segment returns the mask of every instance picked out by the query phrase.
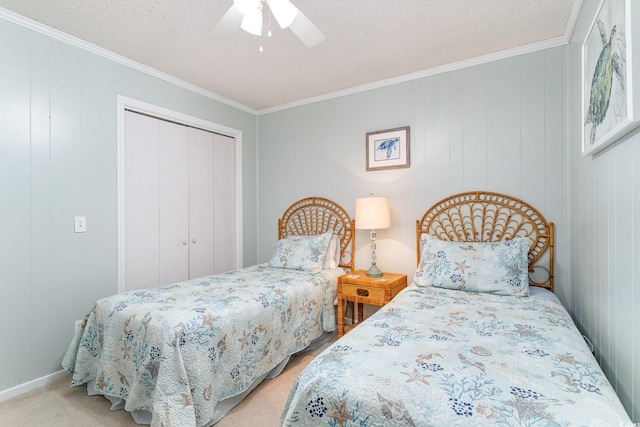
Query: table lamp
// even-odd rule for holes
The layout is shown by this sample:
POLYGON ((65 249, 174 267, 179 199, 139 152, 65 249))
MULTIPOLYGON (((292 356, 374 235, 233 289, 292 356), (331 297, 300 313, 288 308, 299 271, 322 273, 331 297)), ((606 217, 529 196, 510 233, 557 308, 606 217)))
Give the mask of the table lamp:
POLYGON ((376 229, 385 229, 390 227, 390 211, 387 197, 375 197, 371 193, 369 197, 356 199, 355 218, 356 229, 366 229, 370 230, 372 261, 372 266, 366 271, 366 276, 371 277, 382 277, 383 273, 376 265, 376 229))

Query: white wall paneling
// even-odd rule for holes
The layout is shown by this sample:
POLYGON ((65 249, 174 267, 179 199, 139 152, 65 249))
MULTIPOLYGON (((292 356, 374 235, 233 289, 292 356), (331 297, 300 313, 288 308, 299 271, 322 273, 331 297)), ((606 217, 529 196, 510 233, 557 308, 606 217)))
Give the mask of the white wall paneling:
MULTIPOLYGON (((412 277, 415 271, 415 222, 431 204, 453 193, 478 189, 509 193, 533 204, 561 229, 566 227, 562 202, 564 196, 564 49, 555 48, 446 73, 283 111, 260 115, 258 119, 260 134, 259 167, 259 231, 259 260, 267 261, 275 246, 276 236, 272 226, 282 211, 299 196, 318 195, 334 199, 353 214, 354 200, 370 193, 389 197, 392 214, 392 227, 378 234, 378 264, 386 270, 405 273, 412 277), (411 168, 402 170, 365 172, 365 132, 411 125, 411 168), (336 183, 327 187, 329 180, 336 183)), ((370 257, 367 235, 357 234, 356 264, 366 266, 370 257)), ((559 276, 558 288, 569 287, 568 279, 559 276)), ((568 263, 567 252, 557 259, 562 266, 568 263)), ((567 242, 559 241, 558 247, 566 246, 567 242)))
POLYGON ((568 196, 568 210, 570 214, 571 289, 570 308, 577 325, 594 344, 596 357, 633 421, 640 424, 640 314, 640 262, 640 174, 637 166, 640 161, 640 133, 636 130, 592 157, 582 157, 581 152, 581 137, 583 122, 581 111, 581 49, 584 38, 601 2, 597 0, 583 0, 581 8, 568 50, 567 74, 569 122, 568 126, 568 167, 570 186, 568 196))
MULTIPOLYGON (((30 286, 20 286, 21 283, 30 283, 32 272, 30 257, 32 241, 31 223, 31 182, 43 178, 31 173, 31 148, 29 142, 30 127, 29 110, 30 106, 29 93, 30 83, 28 73, 30 58, 29 52, 20 43, 0 43, 0 54, 3 59, 0 68, 0 113, 0 184, 1 203, 0 212, 0 233, 4 242, 0 247, 0 271, 2 271, 2 283, 12 284, 4 287, 0 301, 0 325, 4 333, 2 342, 8 343, 0 346, 0 358, 6 366, 14 367, 0 374, 0 389, 28 376, 30 367, 20 363, 24 353, 30 351, 31 333, 9 326, 15 324, 29 324, 30 310, 14 310, 15 301, 29 302, 33 294, 30 286), (15 65, 11 67, 6 67, 7 62, 15 65)), ((2 35, 10 40, 19 39, 24 30, 13 27, 2 35)), ((48 147, 43 151, 42 145, 38 144, 36 148, 38 162, 43 155, 47 155, 48 147)))
POLYGON ((0 43, 0 148, 0 269, 3 278, 0 282, 0 371, 0 402, 65 376, 60 363, 71 340, 75 321, 82 319, 97 299, 114 294, 118 291, 118 194, 117 187, 118 94, 179 112, 207 123, 216 123, 216 131, 235 138, 235 162, 232 172, 236 183, 234 216, 237 246, 229 249, 238 262, 255 263, 256 195, 255 173, 257 132, 255 115, 146 73, 31 28, 0 18, 0 37, 7 43, 0 43), (73 218, 77 215, 87 216, 87 233, 74 233, 73 218), (247 174, 243 180, 243 163, 247 174))
MULTIPOLYGON (((522 139, 521 128, 531 121, 535 120, 535 116, 531 117, 521 116, 522 107, 521 88, 531 83, 523 78, 522 69, 530 64, 521 57, 515 57, 488 64, 486 77, 487 107, 487 179, 488 187, 502 193, 522 196, 521 182, 526 179, 526 185, 532 183, 529 176, 523 176, 521 152, 525 143, 531 142, 522 139)), ((544 145, 539 142, 537 146, 529 147, 529 150, 541 151, 544 145)), ((544 104, 538 104, 537 109, 542 113, 544 109, 544 104)), ((533 80, 544 83, 544 75, 533 80)), ((537 178, 544 179, 541 172, 537 178)), ((538 63, 544 62, 538 59, 538 63)), ((538 182, 532 186, 541 184, 538 182)))
POLYGON ((473 67, 463 70, 462 93, 461 103, 462 109, 462 117, 460 123, 462 128, 463 176, 463 182, 464 188, 474 187, 484 189, 488 188, 487 175, 487 92, 486 87, 487 67, 473 67))

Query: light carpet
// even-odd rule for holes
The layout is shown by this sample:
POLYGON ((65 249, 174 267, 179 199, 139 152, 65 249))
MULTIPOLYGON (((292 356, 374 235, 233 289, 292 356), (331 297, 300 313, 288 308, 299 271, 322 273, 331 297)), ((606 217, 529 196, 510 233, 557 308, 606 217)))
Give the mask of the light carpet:
MULTIPOLYGON (((110 402, 102 396, 88 396, 84 387, 70 387, 70 377, 63 379, 25 394, 0 403, 0 426, 5 427, 24 426, 57 427, 116 426, 138 426, 127 411, 110 411, 110 402)), ((280 416, 290 388, 297 377, 310 361, 325 348, 335 341, 335 337, 326 343, 313 350, 293 357, 282 373, 276 378, 264 381, 218 423, 214 427, 271 426, 279 426, 280 416)))

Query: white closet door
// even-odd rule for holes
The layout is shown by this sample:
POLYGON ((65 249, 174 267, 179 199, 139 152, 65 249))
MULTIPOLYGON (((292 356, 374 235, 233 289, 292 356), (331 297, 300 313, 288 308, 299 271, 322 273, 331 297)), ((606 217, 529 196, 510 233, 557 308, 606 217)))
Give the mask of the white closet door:
POLYGON ((236 251, 235 242, 235 232, 237 224, 235 224, 235 144, 234 138, 216 134, 214 148, 214 213, 213 217, 215 233, 214 247, 215 257, 215 272, 220 273, 235 269, 236 265, 235 258, 236 251))
POLYGON ((125 248, 126 254, 125 277, 125 290, 145 289, 157 286, 159 279, 159 205, 158 182, 159 174, 158 167, 159 153, 157 144, 159 132, 158 121, 151 118, 126 111, 125 118, 125 177, 126 181, 125 192, 125 248))
POLYGON ((189 200, 188 204, 189 214, 189 243, 190 247, 189 260, 189 277, 194 278, 215 274, 214 248, 214 134, 194 128, 189 128, 189 200))
POLYGON ((159 218, 159 280, 156 287, 189 279, 189 230, 188 199, 189 195, 187 189, 189 184, 188 161, 188 152, 189 128, 161 120, 157 120, 159 128, 159 135, 157 143, 159 154, 158 168, 159 218))
POLYGON ((125 258, 123 291, 146 289, 231 270, 236 267, 235 178, 235 139, 131 112, 125 112, 124 176, 124 242, 125 258))

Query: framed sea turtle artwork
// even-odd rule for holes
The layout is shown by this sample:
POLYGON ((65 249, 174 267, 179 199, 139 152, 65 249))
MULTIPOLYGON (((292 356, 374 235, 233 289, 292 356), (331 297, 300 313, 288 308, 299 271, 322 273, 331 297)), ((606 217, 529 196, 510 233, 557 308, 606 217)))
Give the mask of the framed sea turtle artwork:
POLYGON ((391 169, 406 168, 410 168, 410 127, 406 126, 397 128, 366 133, 366 170, 371 171, 391 169))
POLYGON ((640 91, 636 88, 640 83, 640 0, 603 0, 600 4, 582 46, 582 155, 592 156, 630 132, 640 124, 640 91))

